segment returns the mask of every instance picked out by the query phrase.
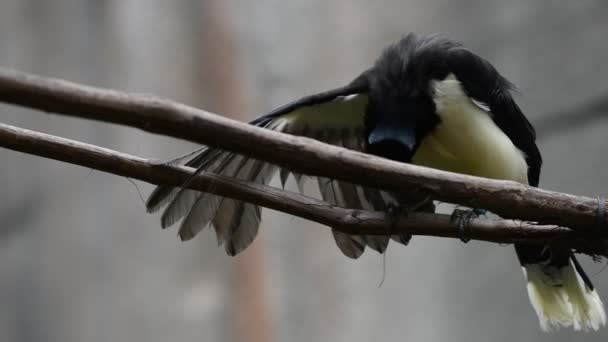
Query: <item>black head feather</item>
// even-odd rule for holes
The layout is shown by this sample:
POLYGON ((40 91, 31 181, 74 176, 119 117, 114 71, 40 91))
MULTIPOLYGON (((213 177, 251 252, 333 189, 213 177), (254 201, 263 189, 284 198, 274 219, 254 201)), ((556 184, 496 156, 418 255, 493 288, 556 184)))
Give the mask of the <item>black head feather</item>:
MULTIPOLYGON (((454 74, 469 97, 488 106, 490 110, 489 114, 497 125, 524 154, 529 167, 528 175, 529 183, 534 186, 538 185, 542 159, 535 142, 536 136, 534 129, 515 102, 510 94, 515 87, 495 69, 489 62, 463 47, 461 43, 449 39, 442 35, 419 36, 414 34, 409 34, 396 43, 386 48, 370 70, 365 73, 369 95, 369 101, 365 123, 367 135, 384 121, 415 129, 415 138, 418 142, 440 122, 433 100, 432 80, 443 80, 449 74, 454 74)), ((385 153, 372 149, 370 151, 393 159, 393 152, 385 153)), ((409 161, 406 157, 400 161, 409 161)))
MULTIPOLYGON (((366 126, 368 134, 384 122, 391 126, 410 127, 415 134, 412 138, 416 141, 416 147, 427 133, 440 121, 435 112, 430 81, 434 79, 439 80, 445 78, 449 73, 447 61, 450 49, 460 47, 461 44, 450 40, 441 35, 420 36, 409 34, 396 43, 386 48, 368 73, 369 95, 369 103, 366 120, 366 126)), ((402 156, 399 160, 407 162, 414 151, 410 151, 409 156, 401 151, 394 151, 398 144, 384 143, 381 149, 370 146, 370 151, 394 159, 394 155, 398 154, 402 156)), ((392 133, 387 132, 387 136, 392 133)))

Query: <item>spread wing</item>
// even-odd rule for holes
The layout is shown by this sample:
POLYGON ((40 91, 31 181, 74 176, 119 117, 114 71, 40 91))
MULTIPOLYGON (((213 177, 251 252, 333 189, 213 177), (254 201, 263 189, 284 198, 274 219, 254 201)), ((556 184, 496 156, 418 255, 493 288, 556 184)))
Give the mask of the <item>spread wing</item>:
MULTIPOLYGON (((360 151, 365 150, 365 133, 364 122, 367 103, 366 81, 363 75, 346 87, 306 97, 277 109, 252 121, 253 125, 286 133, 314 138, 328 143, 360 151)), ((224 244, 226 252, 230 255, 235 255, 245 249, 255 238, 260 223, 261 209, 256 205, 207 193, 159 185, 147 200, 148 212, 154 212, 167 205, 161 219, 162 228, 168 227, 182 219, 178 235, 184 240, 191 239, 206 226, 211 225, 215 230, 219 245, 224 244)), ((208 172, 264 184, 268 184, 278 170, 283 187, 290 171, 262 161, 210 147, 203 147, 198 151, 182 158, 177 162, 208 172)), ((380 191, 332 179, 318 178, 319 190, 324 200, 342 207, 372 210, 383 210, 392 199, 389 195, 380 191)), ((336 243, 343 253, 352 258, 360 257, 367 245, 381 253, 385 251, 390 237, 378 236, 351 236, 332 229, 336 243)), ((298 174, 294 174, 301 192, 304 178, 298 174)), ((406 242, 406 237, 394 237, 398 241, 406 242)))
POLYGON ((511 96, 511 91, 513 87, 510 82, 500 75, 492 65, 487 61, 464 48, 459 47, 451 50, 448 59, 449 68, 457 77, 470 97, 489 107, 492 118, 496 125, 506 134, 516 147, 524 153, 528 168, 528 183, 533 186, 538 186, 542 162, 542 158, 535 141, 536 137, 535 130, 511 96))

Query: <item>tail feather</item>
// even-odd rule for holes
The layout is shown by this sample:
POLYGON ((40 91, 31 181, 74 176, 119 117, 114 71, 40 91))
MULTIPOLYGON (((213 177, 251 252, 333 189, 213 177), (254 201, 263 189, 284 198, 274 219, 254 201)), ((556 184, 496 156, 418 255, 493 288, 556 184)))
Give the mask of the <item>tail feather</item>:
POLYGON ((598 294, 593 287, 587 286, 581 274, 578 273, 576 268, 572 266, 566 267, 562 271, 564 282, 564 288, 566 288, 569 295, 569 300, 572 306, 573 328, 576 330, 581 330, 586 331, 592 329, 597 331, 602 326, 606 325, 606 315, 603 304, 598 294))
POLYGON ((524 264, 523 269, 527 279, 527 289, 531 303, 539 318, 541 329, 548 332, 560 327, 570 327, 578 331, 597 330, 606 324, 606 316, 603 305, 596 291, 585 283, 586 276, 580 274, 571 260, 567 265, 559 267, 543 264, 524 264))

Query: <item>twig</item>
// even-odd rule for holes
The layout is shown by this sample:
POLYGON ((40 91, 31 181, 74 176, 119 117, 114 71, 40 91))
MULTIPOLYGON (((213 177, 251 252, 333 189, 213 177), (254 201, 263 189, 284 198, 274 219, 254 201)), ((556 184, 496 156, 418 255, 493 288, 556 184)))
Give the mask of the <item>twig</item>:
MULTIPOLYGON (((421 213, 412 213, 406 218, 400 218, 395 225, 385 217, 385 213, 341 208, 317 199, 271 187, 207 173, 201 173, 191 185, 191 188, 254 203, 336 228, 351 234, 385 234, 406 232, 418 235, 459 238, 459 227, 452 222, 449 215, 421 213)), ((193 173, 194 169, 186 167, 168 165, 83 143, 37 132, 0 124, 0 146, 10 149, 78 165, 155 184, 167 184, 179 186, 193 173)), ((608 249, 604 242, 607 233, 575 231, 566 228, 538 225, 507 220, 472 219, 470 227, 470 235, 472 239, 500 243, 546 244, 572 247, 586 253, 608 256, 608 249)))
POLYGON ((5 69, 0 69, 0 101, 67 115, 92 119, 140 128, 144 130, 220 147, 274 163, 300 173, 332 178, 406 194, 412 191, 428 193, 433 199, 489 210, 505 218, 512 218, 583 229, 595 227, 597 221, 598 204, 596 199, 543 190, 508 181, 500 181, 446 172, 392 161, 330 145, 311 139, 274 132, 224 118, 204 111, 171 101, 148 96, 134 95, 86 86, 55 79, 49 79, 5 69))

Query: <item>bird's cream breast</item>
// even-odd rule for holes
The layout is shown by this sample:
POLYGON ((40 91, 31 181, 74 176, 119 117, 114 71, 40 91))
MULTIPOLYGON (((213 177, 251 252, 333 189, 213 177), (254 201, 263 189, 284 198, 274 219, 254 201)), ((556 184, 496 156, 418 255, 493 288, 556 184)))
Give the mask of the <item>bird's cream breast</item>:
POLYGON ((459 82, 453 75, 449 75, 446 79, 434 82, 433 86, 435 95, 434 99, 437 113, 441 121, 422 141, 413 159, 413 163, 449 171, 490 178, 512 180, 527 184, 527 164, 522 153, 492 120, 485 105, 473 102, 464 92, 459 82))

